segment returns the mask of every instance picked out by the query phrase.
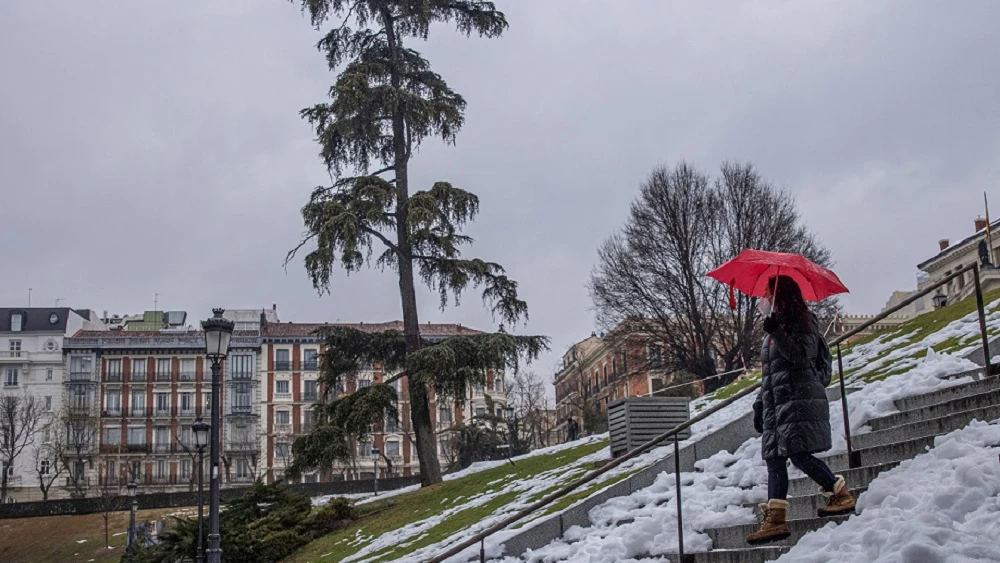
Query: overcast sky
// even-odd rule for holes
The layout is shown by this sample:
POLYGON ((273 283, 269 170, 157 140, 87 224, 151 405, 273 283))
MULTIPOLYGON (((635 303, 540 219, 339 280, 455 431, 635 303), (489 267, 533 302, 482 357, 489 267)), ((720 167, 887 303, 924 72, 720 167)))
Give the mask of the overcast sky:
MULTIPOLYGON (((806 220, 835 254, 838 273, 853 292, 845 301, 849 312, 877 312, 893 290, 915 287, 915 265, 935 253, 938 239, 968 236, 988 190, 1000 217, 1000 1, 721 2, 498 0, 511 25, 500 40, 467 38, 439 25, 428 43, 411 42, 468 102, 466 125, 454 147, 428 141, 410 166, 414 190, 443 179, 481 196, 481 215, 469 232, 478 240, 470 254, 505 264, 530 306, 531 321, 521 331, 552 336, 554 349, 535 368, 548 376, 565 347, 590 334, 594 324, 586 283, 600 242, 622 225, 640 183, 655 166, 685 159, 712 173, 724 159, 752 161, 773 183, 794 193, 806 220)), ((62 304, 128 314, 152 308, 158 292, 160 309, 187 309, 191 321, 209 316, 211 307, 254 308, 276 304, 282 321, 383 321, 401 317, 393 273, 337 274, 332 295, 317 297, 298 259, 285 273, 281 261, 303 231, 299 211, 314 185, 329 182, 300 108, 321 101, 334 79, 314 45, 319 35, 295 6, 283 0, 0 2, 0 305, 24 306, 33 287, 33 306, 62 304)), ((421 321, 453 321, 484 329, 497 328, 475 294, 468 294, 461 307, 440 311, 433 295, 421 295, 421 321)))

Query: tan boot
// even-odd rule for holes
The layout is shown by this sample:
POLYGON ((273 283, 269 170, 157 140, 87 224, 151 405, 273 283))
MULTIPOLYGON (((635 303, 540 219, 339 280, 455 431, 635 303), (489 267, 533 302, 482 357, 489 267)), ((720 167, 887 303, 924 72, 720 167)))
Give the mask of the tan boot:
POLYGON ((747 543, 751 545, 758 545, 786 539, 790 536, 790 531, 786 522, 786 513, 788 506, 788 502, 784 500, 774 499, 770 499, 767 504, 759 504, 763 518, 760 529, 747 537, 747 543))
POLYGON ((828 498, 828 502, 827 506, 818 510, 818 516, 823 517, 838 516, 853 513, 855 509, 855 501, 848 488, 842 475, 837 475, 837 480, 835 483, 833 492, 821 491, 822 495, 828 498))

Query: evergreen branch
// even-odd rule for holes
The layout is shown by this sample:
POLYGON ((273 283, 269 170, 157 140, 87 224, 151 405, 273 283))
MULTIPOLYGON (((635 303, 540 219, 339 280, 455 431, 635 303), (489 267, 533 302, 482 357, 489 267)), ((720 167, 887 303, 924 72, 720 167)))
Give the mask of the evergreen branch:
POLYGON ((377 238, 386 246, 391 250, 398 254, 399 250, 398 246, 390 241, 387 237, 380 232, 370 227, 362 225, 360 228, 362 231, 377 238))

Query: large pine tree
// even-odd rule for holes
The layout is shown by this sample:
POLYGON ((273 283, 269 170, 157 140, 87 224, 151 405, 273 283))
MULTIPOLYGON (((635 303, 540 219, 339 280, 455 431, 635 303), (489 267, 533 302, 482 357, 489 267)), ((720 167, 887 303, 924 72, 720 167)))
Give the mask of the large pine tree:
POLYGON ((468 386, 484 380, 487 373, 516 369, 520 358, 534 359, 548 345, 545 337, 517 336, 504 333, 454 337, 432 344, 421 339, 414 276, 440 295, 442 307, 470 286, 482 288, 484 300, 499 321, 513 325, 527 319, 527 304, 518 298, 517 285, 499 264, 462 257, 460 249, 473 241, 460 230, 479 212, 478 196, 440 180, 425 190, 410 191, 408 167, 414 151, 424 139, 437 137, 450 144, 463 124, 465 102, 418 52, 404 45, 406 39, 426 39, 432 22, 453 23, 459 32, 497 38, 507 27, 505 16, 489 1, 470 0, 292 0, 300 3, 318 29, 331 17, 342 20, 317 43, 333 72, 340 72, 326 102, 301 111, 317 133, 321 158, 336 181, 330 186, 317 187, 302 212, 306 228, 305 239, 289 256, 310 243, 316 246, 305 258, 305 266, 317 290, 329 291, 331 276, 337 264, 349 273, 365 268, 377 248, 376 265, 398 273, 404 332, 369 333, 343 327, 326 329, 322 376, 327 395, 321 402, 316 430, 295 442, 292 474, 306 468, 325 467, 351 458, 353 445, 381 426, 386 417, 397 417, 398 396, 390 383, 403 377, 407 382, 411 418, 423 486, 442 481, 428 394, 431 389, 439 397, 463 397, 468 386), (365 366, 378 363, 395 377, 340 398, 330 394, 365 366))

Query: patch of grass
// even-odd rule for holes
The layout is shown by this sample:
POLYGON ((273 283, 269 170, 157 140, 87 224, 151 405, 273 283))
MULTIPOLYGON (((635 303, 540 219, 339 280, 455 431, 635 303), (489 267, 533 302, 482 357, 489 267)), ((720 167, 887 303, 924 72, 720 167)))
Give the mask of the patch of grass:
MULTIPOLYGON (((879 337, 886 341, 906 335, 909 340, 900 346, 908 346, 919 342, 932 334, 941 330, 951 323, 977 311, 977 303, 974 295, 961 301, 940 309, 927 312, 904 323, 893 329, 864 337, 841 349, 844 358, 855 351, 858 347, 872 342, 879 337)), ((975 343, 979 337, 978 332, 961 338, 953 337, 933 347, 938 352, 954 353, 975 343)), ((890 364, 873 370, 863 375, 861 379, 867 383, 882 380, 892 375, 905 372, 907 368, 895 368, 890 364)), ((984 303, 988 304, 1000 298, 1000 290, 994 290, 984 295, 984 303)), ((869 363, 883 359, 895 350, 887 349, 868 358, 869 363)), ((862 367, 845 370, 845 381, 849 381, 862 367)), ((917 351, 909 357, 915 359, 923 358, 926 354, 926 349, 917 351)), ((991 337, 1000 334, 998 331, 988 331, 991 337)), ((837 351, 833 350, 835 360, 837 351)), ((834 383, 838 383, 835 376, 834 383)))
MULTIPOLYGON (((118 563, 124 552, 129 516, 128 510, 113 514, 109 522, 110 550, 105 545, 103 518, 99 514, 58 516, 0 520, 0 562, 9 563, 66 562, 118 563)), ((168 516, 183 511, 194 514, 194 509, 167 508, 137 511, 137 521, 165 519, 169 521, 168 516)))
MULTIPOLYGON (((606 440, 570 448, 550 455, 540 455, 514 459, 515 465, 507 464, 374 503, 358 506, 365 509, 361 518, 350 526, 314 541, 285 560, 291 562, 337 562, 371 543, 371 539, 423 520, 439 515, 456 505, 451 501, 461 498, 463 503, 480 494, 500 491, 506 483, 515 480, 529 479, 542 473, 570 465, 582 458, 608 447, 606 440)), ((511 492, 501 494, 480 506, 466 509, 454 513, 426 531, 424 535, 415 541, 390 547, 369 557, 375 561, 391 561, 415 550, 442 541, 502 508, 514 500, 516 493, 511 492)))
MULTIPOLYGON (((709 401, 719 401, 728 399, 761 380, 762 372, 758 370, 750 372, 746 377, 738 379, 706 396, 705 399, 709 401)), ((704 403, 698 406, 703 407, 704 403)))

